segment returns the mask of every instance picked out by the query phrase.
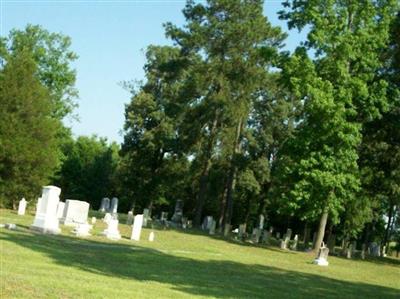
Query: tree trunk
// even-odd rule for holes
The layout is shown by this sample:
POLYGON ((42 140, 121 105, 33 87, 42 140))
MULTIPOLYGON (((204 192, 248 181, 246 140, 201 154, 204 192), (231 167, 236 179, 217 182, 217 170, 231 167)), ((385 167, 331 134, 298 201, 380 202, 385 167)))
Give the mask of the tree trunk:
POLYGON ((264 184, 263 189, 262 195, 260 196, 258 209, 257 214, 257 215, 264 214, 265 207, 267 194, 268 193, 271 186, 271 182, 268 182, 264 184))
POLYGON ((225 219, 224 223, 224 227, 227 225, 231 225, 231 221, 233 212, 233 200, 234 202, 233 194, 235 187, 235 182, 236 184, 235 178, 237 169, 236 164, 235 157, 240 151, 240 138, 242 130, 243 123, 243 119, 240 117, 236 130, 236 134, 235 139, 233 145, 233 150, 231 159, 230 164, 231 162, 230 170, 228 176, 228 187, 226 196, 227 206, 225 219))
POLYGON ((203 208, 206 201, 206 198, 208 182, 209 171, 212 165, 211 160, 212 156, 212 152, 214 145, 216 131, 218 124, 218 113, 216 112, 212 125, 210 129, 210 134, 205 152, 200 181, 199 192, 197 198, 195 211, 194 222, 194 227, 200 227, 203 208))
POLYGON ((383 252, 383 248, 385 245, 388 249, 388 243, 390 235, 391 221, 392 223, 393 213, 393 204, 391 203, 390 205, 388 219, 387 227, 386 228, 383 242, 382 243, 382 254, 383 252))
POLYGON ((225 221, 226 205, 226 194, 228 189, 227 180, 224 184, 224 187, 221 199, 220 209, 219 226, 219 232, 222 233, 223 233, 223 229, 225 221))
POLYGON ((306 222, 304 228, 304 233, 303 242, 306 250, 308 248, 308 244, 310 239, 310 231, 309 224, 310 223, 306 222))
POLYGON ((319 249, 324 238, 326 224, 328 219, 328 209, 326 208, 325 207, 321 216, 318 230, 317 235, 316 242, 314 246, 313 251, 317 253, 319 249))

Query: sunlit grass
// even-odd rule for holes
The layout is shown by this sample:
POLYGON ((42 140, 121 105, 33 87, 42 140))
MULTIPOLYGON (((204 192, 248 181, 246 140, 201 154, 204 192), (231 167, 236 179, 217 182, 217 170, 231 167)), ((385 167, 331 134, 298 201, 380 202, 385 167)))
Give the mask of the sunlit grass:
POLYGON ((284 252, 274 247, 255 247, 201 234, 195 231, 154 230, 156 237, 154 242, 147 241, 150 229, 143 229, 140 243, 129 240, 131 229, 121 217, 120 229, 123 239, 117 242, 108 240, 99 234, 105 228, 105 224, 98 219, 92 232, 93 236, 86 238, 76 238, 71 233, 72 228, 62 226, 62 235, 55 236, 38 234, 28 230, 33 221, 33 215, 17 216, 14 211, 1 210, 0 223, 15 223, 19 226, 17 232, 0 228, 1 246, 1 298, 200 298, 341 298, 400 298, 400 260, 384 259, 370 261, 352 260, 330 257, 330 267, 321 267, 311 264, 313 258, 311 254, 299 252, 284 252))

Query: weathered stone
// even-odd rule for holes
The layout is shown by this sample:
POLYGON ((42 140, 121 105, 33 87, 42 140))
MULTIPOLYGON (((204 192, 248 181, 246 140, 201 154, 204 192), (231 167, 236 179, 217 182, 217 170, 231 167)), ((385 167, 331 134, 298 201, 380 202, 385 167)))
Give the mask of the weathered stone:
POLYGON ((171 221, 175 223, 176 224, 181 224, 182 216, 183 218, 183 201, 181 200, 177 200, 175 206, 175 207, 174 213, 171 219, 171 221))
POLYGON ((103 198, 100 205, 99 211, 104 213, 105 212, 109 212, 110 208, 110 199, 106 197, 107 198, 103 198))
POLYGON ((63 216, 60 220, 61 223, 65 225, 69 225, 74 226, 78 224, 87 224, 87 221, 89 209, 89 203, 83 201, 67 199, 66 201, 63 216))
POLYGON ((133 223, 134 218, 133 213, 132 211, 129 211, 127 217, 127 219, 126 224, 128 225, 132 225, 133 223))
POLYGON ((117 214, 118 206, 118 198, 114 197, 115 198, 112 198, 109 211, 112 214, 117 214))
POLYGON ((150 232, 148 241, 149 240, 151 242, 153 242, 155 238, 155 235, 153 231, 151 232, 150 232))
POLYGON ((111 219, 113 219, 112 215, 110 213, 106 213, 103 219, 104 222, 108 224, 111 219))
POLYGON ((239 240, 243 240, 244 237, 246 233, 246 224, 240 224, 239 227, 238 232, 238 236, 239 240))
POLYGON ((31 229, 37 230, 44 233, 49 233, 56 234, 60 233, 59 222, 57 216, 57 208, 59 201, 59 196, 61 192, 60 188, 53 186, 45 186, 42 190, 42 194, 41 198, 39 198, 37 206, 36 213, 31 229))
POLYGON ((150 217, 150 210, 148 209, 144 209, 143 212, 143 227, 147 227, 148 221, 150 217))
POLYGON ((91 224, 95 224, 97 220, 97 218, 96 217, 92 217, 91 220, 91 224))
POLYGON ((216 225, 216 221, 214 220, 213 219, 211 225, 210 223, 209 233, 210 235, 214 235, 215 233, 216 225))
POLYGON ((262 240, 261 242, 265 244, 269 242, 269 239, 271 235, 270 231, 267 230, 263 230, 262 236, 262 240))
POLYGON ((297 233, 294 237, 293 242, 290 248, 292 249, 290 250, 297 250, 298 242, 298 236, 297 233))
POLYGON ((58 204, 57 209, 57 218, 60 219, 63 217, 65 207, 65 203, 60 201, 58 204))
POLYGON ((258 244, 260 239, 261 234, 261 230, 258 228, 254 228, 252 234, 252 242, 256 244, 258 244))
POLYGON ((322 246, 319 250, 318 256, 317 257, 314 261, 314 265, 315 264, 322 266, 327 266, 329 265, 328 260, 329 248, 322 246))
POLYGON ((18 215, 25 215, 26 207, 27 203, 25 199, 26 198, 22 198, 19 202, 18 211, 18 215))
POLYGON ((117 240, 121 239, 121 236, 118 227, 119 221, 116 219, 110 219, 107 224, 108 224, 107 229, 104 230, 103 233, 107 238, 113 240, 117 240))
POLYGON ((90 230, 92 229, 92 225, 86 224, 77 224, 74 229, 73 232, 76 236, 81 237, 85 237, 90 236, 90 230))
POLYGON ((259 217, 259 225, 258 227, 261 231, 264 227, 264 222, 265 218, 264 215, 260 214, 259 217))
POLYGON ((131 236, 131 240, 139 241, 140 239, 141 230, 143 225, 143 215, 136 215, 134 218, 134 224, 133 224, 131 236))

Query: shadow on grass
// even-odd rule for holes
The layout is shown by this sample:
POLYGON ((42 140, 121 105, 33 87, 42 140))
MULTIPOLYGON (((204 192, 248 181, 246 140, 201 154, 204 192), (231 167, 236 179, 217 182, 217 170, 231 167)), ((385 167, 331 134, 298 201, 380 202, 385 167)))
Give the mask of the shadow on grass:
POLYGON ((142 281, 151 281, 162 283, 172 284, 174 289, 192 295, 198 295, 222 298, 273 298, 277 297, 286 298, 365 298, 369 297, 382 298, 398 298, 399 290, 380 286, 342 281, 311 274, 283 270, 273 267, 256 264, 249 265, 231 261, 210 260, 206 261, 174 256, 155 250, 133 245, 117 243, 113 244, 109 243, 73 238, 66 236, 54 236, 35 234, 22 231, 16 232, 2 231, 1 239, 44 254, 53 259, 54 263, 67 267, 73 267, 77 269, 97 274, 104 275, 104 280, 111 276, 142 281))

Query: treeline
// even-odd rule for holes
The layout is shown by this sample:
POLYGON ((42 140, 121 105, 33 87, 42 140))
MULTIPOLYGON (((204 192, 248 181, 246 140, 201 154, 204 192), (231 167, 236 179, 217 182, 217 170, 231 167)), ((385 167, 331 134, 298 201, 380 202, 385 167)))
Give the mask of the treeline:
MULTIPOLYGON (((172 41, 172 46, 149 45, 146 54, 145 79, 142 83, 126 84, 133 94, 125 112, 124 141, 120 147, 95 137, 68 138, 59 120, 71 111, 71 97, 56 99, 50 89, 55 86, 40 76, 41 67, 31 70, 33 82, 26 85, 41 87, 46 94, 24 92, 47 99, 46 106, 54 110, 46 120, 59 129, 43 138, 49 145, 53 137, 59 154, 52 156, 34 149, 25 154, 34 160, 9 162, 12 153, 25 158, 23 151, 16 150, 29 136, 29 124, 24 121, 4 121, 0 117, 1 135, 0 171, 2 183, 1 199, 8 204, 30 190, 35 191, 46 178, 59 185, 66 196, 88 200, 96 209, 102 197, 117 196, 120 200, 120 211, 151 209, 154 216, 168 210, 171 216, 177 199, 184 200, 184 212, 198 227, 205 215, 214 216, 220 228, 246 223, 249 228, 255 225, 260 214, 267 216, 267 224, 282 231, 289 227, 300 233, 311 229, 318 232, 315 245, 335 234, 345 245, 355 238, 364 242, 378 241, 387 244, 390 238, 399 237, 400 177, 400 17, 397 1, 336 1, 317 3, 293 0, 285 3, 278 17, 287 21, 290 29, 308 30, 307 40, 290 53, 282 50, 287 35, 281 28, 272 26, 263 14, 263 1, 210 0, 205 3, 188 1, 183 11, 186 21, 183 27, 165 23, 166 36, 172 41), (33 166, 44 159, 54 168, 40 172, 42 181, 28 177, 35 172, 24 171, 23 162, 33 166), (64 114, 56 113, 57 106, 64 114)), ((33 51, 17 51, 11 46, 2 46, 2 56, 7 57, 1 71, 1 80, 18 80, 18 70, 11 61, 28 56, 33 68, 44 61, 30 56, 33 51)), ((5 103, 19 92, 3 88, 2 82, 1 101, 5 103)), ((64 72, 76 55, 71 53, 60 59, 64 72)), ((59 93, 72 95, 73 85, 69 84, 59 93)), ((10 101, 10 113, 25 113, 12 106, 16 102, 10 101)), ((16 34, 14 30, 7 43, 13 45, 16 34)), ((21 101, 30 98, 20 95, 21 101)))

